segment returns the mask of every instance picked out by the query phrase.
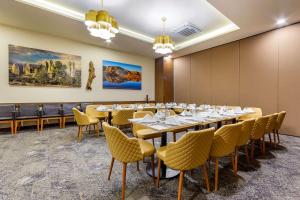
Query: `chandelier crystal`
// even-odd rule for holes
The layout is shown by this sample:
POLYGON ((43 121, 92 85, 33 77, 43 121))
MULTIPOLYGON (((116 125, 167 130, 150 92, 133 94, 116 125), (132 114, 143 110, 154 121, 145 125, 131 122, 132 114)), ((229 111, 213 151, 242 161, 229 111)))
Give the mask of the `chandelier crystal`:
POLYGON ((162 18, 163 26, 163 34, 161 35, 156 37, 153 46, 154 51, 155 49, 155 53, 164 54, 168 54, 173 52, 174 48, 174 43, 170 35, 165 35, 165 24, 166 18, 164 17, 162 18))
POLYGON ((101 0, 101 2, 102 10, 98 11, 94 10, 89 10, 85 15, 85 24, 87 28, 92 36, 101 38, 107 41, 107 42, 111 42, 111 38, 115 37, 115 36, 119 31, 119 27, 117 22, 115 18, 109 14, 110 13, 104 10, 103 9, 103 0, 101 0))

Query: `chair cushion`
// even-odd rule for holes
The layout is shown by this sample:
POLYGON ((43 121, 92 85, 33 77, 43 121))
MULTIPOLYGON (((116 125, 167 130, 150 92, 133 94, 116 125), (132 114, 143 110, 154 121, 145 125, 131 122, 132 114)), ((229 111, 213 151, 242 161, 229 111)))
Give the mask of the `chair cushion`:
POLYGON ((99 119, 95 118, 89 117, 89 123, 91 124, 95 124, 99 123, 99 119))
POLYGON ((139 142, 141 150, 143 157, 151 156, 151 155, 155 153, 155 149, 153 145, 152 144, 148 142, 143 140, 139 140, 139 142))
POLYGON ((136 133, 138 138, 146 139, 150 139, 154 138, 162 136, 161 135, 161 133, 155 133, 157 132, 151 129, 140 129, 142 130, 138 130, 136 133))
POLYGON ((157 155, 159 159, 164 161, 166 157, 166 152, 167 146, 162 146, 164 147, 160 147, 157 151, 157 155))

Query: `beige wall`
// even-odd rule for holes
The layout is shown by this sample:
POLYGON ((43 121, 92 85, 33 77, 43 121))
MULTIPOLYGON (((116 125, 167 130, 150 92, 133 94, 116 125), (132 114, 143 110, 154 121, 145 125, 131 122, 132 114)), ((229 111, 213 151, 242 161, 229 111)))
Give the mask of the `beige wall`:
POLYGON ((174 59, 174 98, 176 102, 204 103, 226 105, 236 105, 262 107, 264 115, 265 114, 287 110, 287 116, 283 126, 282 132, 287 134, 300 136, 300 127, 298 124, 300 120, 300 108, 298 105, 300 101, 300 58, 299 54, 300 48, 300 24, 296 24, 287 27, 262 34, 206 50, 182 57, 174 59))
POLYGON ((0 92, 0 103, 4 103, 11 102, 15 103, 22 102, 51 102, 90 101, 129 101, 144 100, 147 93, 152 101, 154 100, 155 84, 155 67, 153 58, 134 55, 89 45, 69 40, 19 29, 9 27, 0 25, 0 92), (10 44, 58 52, 81 56, 82 76, 82 84, 81 88, 67 88, 45 87, 24 87, 10 86, 8 83, 8 45, 10 44), (142 91, 124 90, 102 90, 102 60, 109 60, 141 65, 143 70, 142 81, 142 91), (88 63, 93 60, 96 70, 96 78, 93 83, 93 91, 86 91, 85 87, 88 75, 88 63))

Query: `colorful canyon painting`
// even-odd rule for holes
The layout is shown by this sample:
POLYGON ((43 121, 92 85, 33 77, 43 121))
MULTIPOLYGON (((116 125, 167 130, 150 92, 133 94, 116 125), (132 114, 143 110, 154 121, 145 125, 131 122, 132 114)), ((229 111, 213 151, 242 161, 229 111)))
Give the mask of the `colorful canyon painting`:
POLYGON ((19 46, 9 45, 9 85, 26 86, 65 87, 81 87, 81 57, 77 56, 36 49, 24 47, 19 46))
POLYGON ((103 88, 106 89, 118 89, 137 90, 141 90, 142 86, 142 68, 141 66, 117 62, 104 60, 103 63, 103 88))

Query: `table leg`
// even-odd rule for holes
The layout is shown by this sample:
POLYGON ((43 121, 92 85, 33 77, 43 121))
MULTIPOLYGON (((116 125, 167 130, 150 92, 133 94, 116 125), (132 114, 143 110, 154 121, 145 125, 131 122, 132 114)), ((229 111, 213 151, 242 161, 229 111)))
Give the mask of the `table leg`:
MULTIPOLYGON (((162 163, 161 161, 161 170, 160 179, 168 179, 173 178, 178 176, 180 172, 179 171, 168 168, 166 166, 163 161, 162 163)), ((168 133, 164 132, 161 137, 161 147, 167 145, 167 134, 168 133)), ((150 162, 147 166, 146 170, 148 175, 151 176, 152 176, 152 171, 150 162)), ((157 163, 155 166, 155 177, 157 177, 157 163)))
POLYGON ((112 115, 112 111, 109 111, 108 114, 108 122, 111 126, 112 115))

